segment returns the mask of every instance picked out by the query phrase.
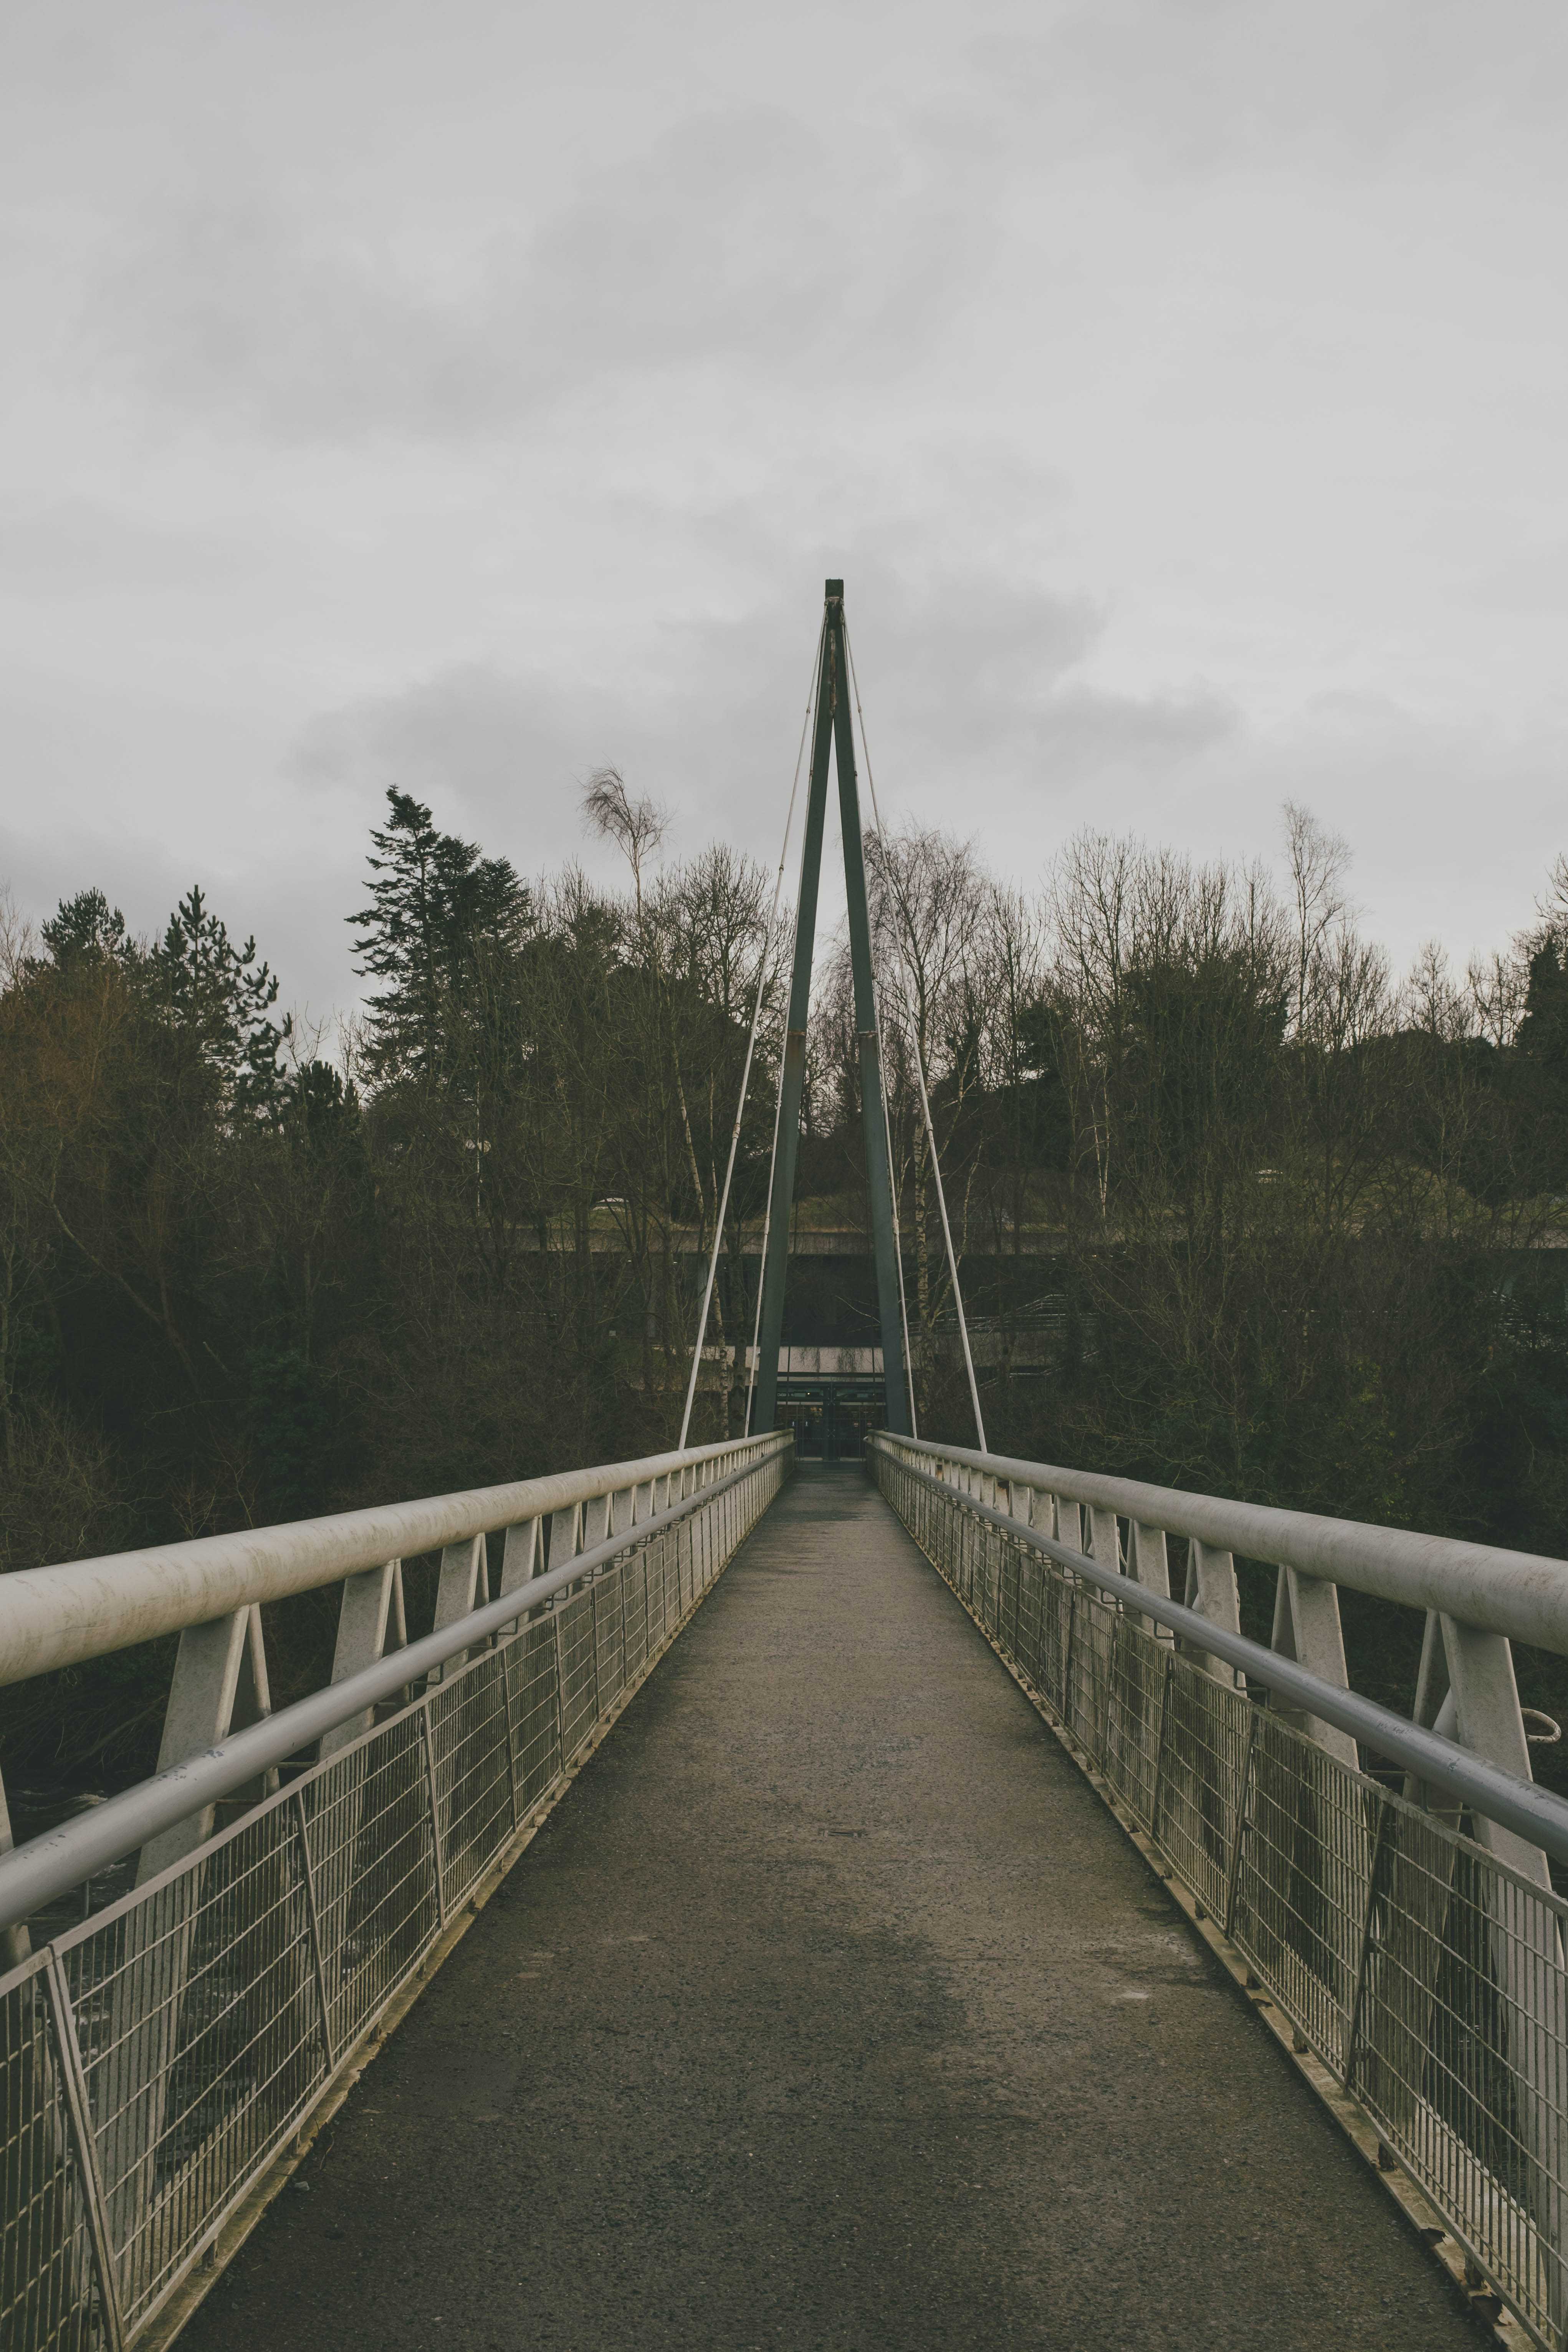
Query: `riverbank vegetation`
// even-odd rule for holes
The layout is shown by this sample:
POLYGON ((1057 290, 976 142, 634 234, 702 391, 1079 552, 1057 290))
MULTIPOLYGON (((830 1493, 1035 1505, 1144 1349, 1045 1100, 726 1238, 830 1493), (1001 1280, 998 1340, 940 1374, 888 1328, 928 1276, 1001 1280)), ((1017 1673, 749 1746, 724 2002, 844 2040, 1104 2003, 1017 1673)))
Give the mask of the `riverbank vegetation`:
MULTIPOLYGON (((156 940, 135 939, 104 890, 85 887, 34 934, 12 923, 0 968, 0 1564, 11 1569, 650 1451, 673 1444, 760 969, 765 1009, 709 1339, 717 1348, 694 1435, 741 1428, 782 1018, 781 944, 765 945, 769 877, 725 848, 665 858, 661 813, 605 771, 587 794, 586 818, 626 854, 626 887, 604 889, 574 869, 527 879, 395 789, 370 841, 363 899, 348 917, 366 1002, 331 1034, 303 1036, 282 1013, 279 977, 194 887, 156 940)), ((990 1326, 984 1400, 993 1447, 1279 1503, 1563 1552, 1568 1524, 1568 868, 1559 866, 1514 940, 1460 975, 1433 949, 1402 979, 1354 920, 1344 846, 1291 809, 1277 871, 1200 865, 1131 841, 1081 835, 1034 893, 995 880, 969 845, 916 830, 868 843, 913 1349, 924 1430, 971 1436, 912 1060, 920 1043, 971 1306, 990 1326)), ((800 1164, 802 1224, 865 1229, 854 1024, 844 958, 821 958, 800 1164)), ((70 1761, 140 1739, 108 1666, 83 1679, 70 1761)), ((7 1744, 67 1738, 8 1702, 7 1744)))

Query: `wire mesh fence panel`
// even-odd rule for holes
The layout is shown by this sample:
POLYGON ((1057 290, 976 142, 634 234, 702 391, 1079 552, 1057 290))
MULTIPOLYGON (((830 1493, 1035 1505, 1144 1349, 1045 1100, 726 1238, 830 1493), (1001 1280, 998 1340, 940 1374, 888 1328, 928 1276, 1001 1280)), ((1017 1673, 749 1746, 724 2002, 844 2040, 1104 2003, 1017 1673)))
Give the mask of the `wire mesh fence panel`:
POLYGON ((510 1690, 517 1811, 521 1817, 546 1794, 562 1769, 554 1625, 545 1612, 503 1649, 510 1690))
POLYGON ((595 1580, 595 1686, 600 1715, 615 1703, 624 1686, 623 1574, 618 1566, 595 1580))
POLYGON ((625 1678, 630 1684, 640 1674, 648 1654, 648 1621, 647 1559, 646 1548, 640 1548, 623 1563, 623 1649, 625 1678))
POLYGON ((337 2055, 352 2046, 439 1931, 440 1910, 425 1748, 417 1710, 409 1710, 299 1784, 313 1870, 331 2041, 337 2055))
POLYGON ((447 1906, 458 1903, 507 1841, 514 1826, 510 1726, 505 1658, 501 1650, 492 1650, 463 1667, 428 1697, 427 1709, 447 1906))
POLYGON ((1224 1918, 1247 1727, 1248 1703, 1244 1694, 1210 1677, 1188 1659, 1173 1658, 1163 1705, 1164 1730, 1158 1762, 1158 1789, 1152 1832, 1181 1879, 1215 1916, 1224 1918))
POLYGON ((998 1578, 999 1587, 997 1640, 1008 1654, 1016 1658, 1018 1654, 1019 1593, 1022 1573, 1022 1557, 1016 1546, 1003 1538, 999 1545, 998 1578))
POLYGON ((93 2352, 110 2341, 96 2275, 89 2204, 80 2151, 76 2143, 44 1958, 41 1954, 0 1984, 0 2346, 37 2347, 37 2352, 93 2352))
POLYGON ((689 1521, 632 1544, 621 1559, 396 1703, 397 1711, 250 1811, 178 1864, 65 1935, 0 1984, 0 2343, 6 2352, 89 2352, 133 2341, 266 2163, 289 2140, 339 2065, 437 1941, 448 1915, 479 1881, 777 1493, 785 1465, 777 1452, 689 1521))
POLYGON ((1388 1796, 1375 1842, 1374 1888, 1350 2081, 1390 2143, 1486 2263, 1516 2306, 1540 2328, 1562 2331, 1564 2314, 1564 2145, 1568 2126, 1568 2042, 1562 1947, 1564 1906, 1432 1818, 1388 1796))
POLYGON ((1048 1696, 1059 1712, 1065 1714, 1072 1598, 1072 1588, 1066 1577, 1041 1562, 1040 1568, 1042 1636, 1038 1687, 1048 1696))
MULTIPOLYGON (((1230 1934, 1278 2005, 1363 2104, 1386 2142, 1514 2310, 1553 2352, 1568 2338, 1568 1969, 1563 1964, 1568 1904, 1513 1869, 1462 1828, 1405 1801, 1321 1746, 1303 1729, 1152 1632, 1131 1595, 1119 1607, 1038 1553, 1003 1572, 1000 1639, 1178 1875, 1230 1934)), ((917 1486, 879 1450, 878 1476, 908 1527, 978 1618, 991 1591, 984 1548, 1015 1540, 964 1509, 960 1496, 917 1486)))
POLYGON ((1242 1850, 1228 1923, 1231 1934, 1277 1994, 1281 2006, 1320 2054, 1343 2077, 1366 1946, 1372 1876, 1384 1793, 1275 1715, 1254 1705, 1250 1723, 1250 1771, 1241 1830, 1242 1850))
POLYGON ((1107 1721, 1101 1768, 1113 1790, 1142 1825, 1148 1827, 1152 1821, 1165 1695, 1167 1648, 1131 1616, 1119 1616, 1109 1664, 1106 1696, 1107 1721))
POLYGON ((124 2318, 129 2327, 158 2301, 261 2158, 294 2125, 328 2073, 319 1987, 314 1968, 301 1844, 292 1805, 276 1800, 207 1847, 186 1867, 58 1944, 75 2015, 124 2318))
POLYGON ((1046 1637, 1045 1583, 1037 1557, 1019 1551, 1019 1591, 1015 1653, 1018 1664, 1038 1688, 1046 1674, 1046 1637))
POLYGON ((668 1595, 668 1543, 665 1537, 659 1536, 650 1539, 643 1553, 647 1584, 647 1637, 651 1649, 659 1646, 665 1639, 670 1621, 668 1595))
POLYGON ((595 1694, 595 1605, 591 1589, 581 1589, 564 1600, 558 1600, 554 1606, 559 1650, 560 1696, 563 1759, 569 1763, 591 1730, 597 1713, 595 1694))
POLYGON ((977 1548, 978 1587, 976 1596, 977 1611, 987 1632, 994 1637, 998 1634, 999 1572, 1000 1542, 989 1526, 981 1529, 977 1548))
POLYGON ((1119 1613, 1091 1588, 1080 1585, 1074 1589, 1068 1660, 1067 1715, 1069 1727, 1097 1766, 1103 1766, 1110 1699, 1113 1650, 1119 1613))

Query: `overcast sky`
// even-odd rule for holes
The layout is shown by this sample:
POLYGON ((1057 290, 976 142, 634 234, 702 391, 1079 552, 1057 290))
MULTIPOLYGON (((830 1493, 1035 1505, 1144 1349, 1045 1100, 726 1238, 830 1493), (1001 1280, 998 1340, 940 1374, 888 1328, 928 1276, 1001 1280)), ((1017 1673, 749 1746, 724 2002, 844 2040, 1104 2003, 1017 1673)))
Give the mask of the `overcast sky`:
POLYGON ((1273 852, 1287 793, 1351 836, 1365 917, 1402 962, 1431 934, 1462 955, 1521 924, 1567 832, 1568 17, 1558 0, 1104 0, 1053 5, 516 5, 495 0, 12 0, 0 32, 0 870, 28 913, 95 882, 150 929, 193 879, 318 1015, 353 997, 347 930, 369 826, 392 780, 528 872, 582 853, 575 782, 604 761, 672 804, 677 854, 718 835, 773 858, 826 573, 843 573, 884 810, 952 824, 1025 883, 1078 826, 1131 829, 1199 854, 1273 852))

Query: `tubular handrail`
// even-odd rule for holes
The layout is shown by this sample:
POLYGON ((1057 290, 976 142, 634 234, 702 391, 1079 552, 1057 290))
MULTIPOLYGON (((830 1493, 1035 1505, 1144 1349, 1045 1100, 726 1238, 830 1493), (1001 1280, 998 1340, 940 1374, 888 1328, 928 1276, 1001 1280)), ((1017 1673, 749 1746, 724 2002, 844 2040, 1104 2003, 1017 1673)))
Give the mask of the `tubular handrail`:
MULTIPOLYGON (((1286 1657, 1224 1627, 947 1483, 905 1464, 905 1475, 943 1499, 1062 1567, 1136 1614, 1154 1620, 1202 1652, 1220 1659, 1306 1713, 1331 1723, 1418 1779, 1568 1864, 1568 1802, 1531 1781, 1522 1780, 1455 1743, 1348 1689, 1325 1682, 1286 1657)), ((889 1450, 910 1443, 878 1435, 870 1442, 889 1450)), ((1142 1495, 1160 1495, 1163 1490, 1142 1488, 1142 1495)))
POLYGON ((1468 1626, 1568 1655, 1568 1561, 1468 1541, 1262 1506, 900 1436, 882 1443, 1161 1528, 1172 1534, 1404 1605, 1438 1612, 1468 1626))
POLYGON ((351 1675, 241 1730, 0 1856, 0 1929, 17 1925, 45 1905, 172 1826, 222 1799, 479 1643, 510 1626, 634 1546, 654 1539, 753 1474, 763 1449, 778 1450, 784 1440, 773 1433, 750 1444, 742 1465, 680 1501, 575 1555, 567 1562, 351 1675))
POLYGON ((216 1620, 247 1604, 273 1601, 325 1586, 392 1559, 414 1558, 506 1526, 547 1515, 723 1457, 750 1458, 765 1439, 734 1440, 563 1474, 12 1573, 0 1579, 0 1686, 216 1620))
MULTIPOLYGON (((1358 1582, 1366 1550, 1405 1556, 1411 1539, 1273 1512, 880 1434, 871 1440, 872 1469, 884 1497, 1163 1875, 1188 1890, 1194 1918, 1212 1921, 1298 2053, 1312 2052, 1376 2137, 1378 2168, 1403 2168, 1465 2255, 1467 2283, 1487 2282, 1547 2352, 1568 2352, 1568 1904, 1552 1886, 1548 1855, 1568 1860, 1568 1805, 1532 1783, 1508 1635, 1428 1609, 1413 1722, 1349 1690, 1335 1583, 1358 1582), (1242 1635, 1236 1549, 1278 1567, 1269 1647, 1242 1635), (1188 1536, 1184 1603, 1172 1598, 1170 1532, 1188 1536), (1403 1788, 1361 1768, 1362 1742, 1404 1774, 1403 1788)), ((1395 1600, 1455 1602, 1490 1621, 1442 1554, 1509 1566, 1509 1555, 1416 1538, 1437 1581, 1397 1584, 1395 1600)), ((1508 1613, 1510 1631, 1541 1629, 1508 1613)))

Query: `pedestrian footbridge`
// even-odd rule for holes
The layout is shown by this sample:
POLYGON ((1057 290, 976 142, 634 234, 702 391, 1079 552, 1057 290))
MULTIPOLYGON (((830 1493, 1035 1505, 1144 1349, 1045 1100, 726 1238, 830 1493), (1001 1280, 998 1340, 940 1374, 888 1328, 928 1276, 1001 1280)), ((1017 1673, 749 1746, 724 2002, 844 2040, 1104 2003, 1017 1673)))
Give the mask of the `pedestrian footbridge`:
POLYGON ((15 1681, 158 1636, 179 1636, 158 1775, 1 1857, 0 2342, 11 2347, 426 2347, 1124 2346, 1459 2347, 1482 2326, 1557 2350, 1568 2318, 1568 2006, 1552 1860, 1568 1861, 1568 1808, 1532 1785, 1510 1642, 1568 1651, 1568 1566, 879 1435, 864 1466, 796 1469, 783 1433, 553 1478, 21 1575, 0 1582, 0 1679, 15 1681), (1424 1665, 1408 1718, 1346 1687, 1340 1588, 1424 1612, 1424 1665), (342 1591, 331 1681, 273 1710, 261 1606, 334 1585, 342 1591), (1236 1560, 1276 1571, 1272 1641, 1243 1637, 1236 1560), (422 1557, 429 1632, 408 1622, 422 1557))

